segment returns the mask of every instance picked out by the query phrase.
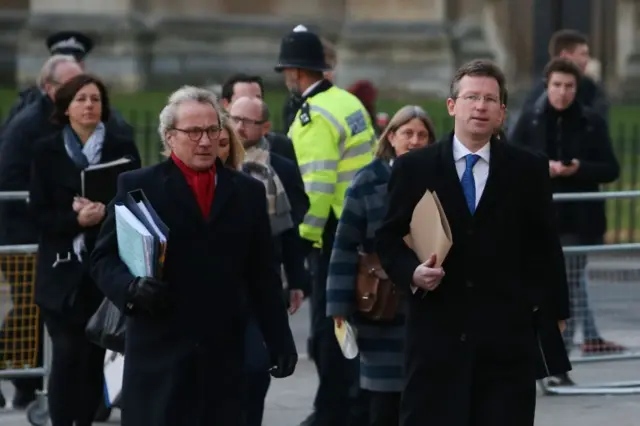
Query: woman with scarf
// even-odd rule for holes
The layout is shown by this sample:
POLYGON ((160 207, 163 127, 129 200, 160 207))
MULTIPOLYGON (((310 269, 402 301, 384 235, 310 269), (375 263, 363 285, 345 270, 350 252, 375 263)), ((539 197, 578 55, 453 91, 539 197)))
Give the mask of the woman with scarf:
POLYGON ((402 383, 405 307, 402 298, 393 318, 384 320, 367 319, 357 311, 356 287, 361 253, 369 254, 374 253, 374 236, 384 217, 387 189, 394 159, 414 149, 423 147, 436 141, 435 128, 427 114, 421 107, 409 105, 402 108, 395 114, 379 140, 375 159, 356 174, 346 194, 343 212, 338 225, 329 267, 327 286, 327 314, 340 324, 346 319, 356 327, 358 345, 360 349, 360 387, 369 394, 369 426, 394 426, 399 424, 399 407, 402 383))
MULTIPOLYGON (((104 297, 89 274, 89 257, 105 214, 105 204, 81 197, 81 171, 90 166, 130 157, 134 168, 140 168, 140 156, 134 141, 106 132, 104 123, 109 119, 110 105, 106 89, 100 79, 82 73, 61 86, 56 93, 52 119, 62 130, 38 142, 35 147, 30 186, 30 209, 39 229, 39 245, 36 271, 35 302, 39 307, 52 342, 53 356, 49 377, 48 392, 49 409, 52 426, 88 426, 93 423, 94 415, 103 395, 103 367, 105 351, 85 338, 85 325, 104 297)), ((115 190, 116 179, 112 183, 115 190)))

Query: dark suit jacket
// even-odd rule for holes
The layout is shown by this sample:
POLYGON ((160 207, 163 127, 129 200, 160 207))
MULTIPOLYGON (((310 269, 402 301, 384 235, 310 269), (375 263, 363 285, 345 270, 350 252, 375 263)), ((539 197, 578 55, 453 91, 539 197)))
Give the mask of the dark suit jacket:
POLYGON ((287 277, 287 281, 289 289, 302 289, 306 294, 309 290, 308 275, 304 266, 305 259, 302 240, 299 233, 298 226, 303 220, 310 204, 304 188, 304 184, 297 165, 288 159, 272 152, 270 157, 271 165, 283 184, 292 209, 291 214, 295 226, 281 234, 276 243, 278 252, 287 277))
MULTIPOLYGON (((553 224, 547 162, 543 158, 493 139, 491 145, 489 177, 475 214, 469 213, 453 159, 452 138, 450 134, 438 143, 403 155, 394 163, 389 184, 388 213, 377 235, 377 250, 384 269, 395 284, 408 291, 414 271, 420 262, 402 239, 408 233, 414 207, 427 189, 435 191, 440 199, 452 230, 453 246, 443 264, 446 275, 436 290, 409 296, 402 425, 456 426, 469 424, 469 415, 478 418, 500 416, 505 420, 485 424, 510 426, 532 422, 535 397, 534 369, 541 356, 535 330, 541 326, 554 344, 552 350, 545 347, 545 360, 553 374, 570 369, 556 322, 569 316, 569 305, 562 250, 553 224), (492 397, 500 399, 507 412, 490 414, 492 397), (491 393, 482 383, 493 383, 491 393)), ((538 376, 549 375, 548 371, 538 371, 538 376)))
MULTIPOLYGON (((35 301, 42 308, 57 314, 70 315, 81 321, 86 321, 93 313, 102 299, 101 295, 95 284, 89 277, 89 254, 95 243, 99 227, 82 228, 77 221, 77 213, 72 210, 73 197, 81 193, 80 171, 66 153, 61 131, 38 141, 34 153, 30 186, 30 212, 39 233, 35 301), (73 239, 81 233, 85 233, 85 243, 88 253, 84 255, 82 263, 78 262, 73 252, 73 239), (70 261, 53 266, 57 256, 63 259, 68 257, 70 261)), ((134 159, 136 167, 140 168, 140 156, 136 146, 132 140, 122 138, 106 133, 101 159, 102 163, 128 156, 134 159)))
MULTIPOLYGON (((130 316, 127 325, 122 424, 126 426, 173 426, 202 423, 235 426, 241 424, 245 332, 248 313, 253 311, 261 328, 267 347, 272 355, 295 353, 295 347, 283 301, 279 267, 274 260, 272 238, 266 206, 265 188, 262 183, 239 172, 226 168, 218 160, 216 189, 210 216, 204 220, 191 190, 179 168, 170 159, 159 164, 121 175, 115 203, 121 202, 129 191, 142 189, 157 212, 170 229, 168 247, 163 279, 168 282, 172 305, 165 314, 153 318, 141 313, 130 316)), ((92 272, 101 290, 122 310, 128 304, 127 287, 134 278, 119 257, 113 204, 111 204, 92 257, 92 272)))
POLYGON ((269 142, 270 146, 270 151, 283 157, 295 163, 296 167, 298 167, 298 163, 294 148, 293 143, 286 135, 274 132, 270 132, 265 136, 269 142))

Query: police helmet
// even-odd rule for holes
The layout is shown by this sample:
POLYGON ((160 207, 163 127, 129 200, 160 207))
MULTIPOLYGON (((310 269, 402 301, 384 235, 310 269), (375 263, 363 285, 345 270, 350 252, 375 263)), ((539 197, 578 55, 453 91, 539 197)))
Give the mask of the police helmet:
POLYGON ((86 55, 92 50, 94 44, 91 38, 81 32, 73 31, 63 31, 50 35, 46 40, 47 47, 51 55, 60 54, 73 55, 78 61, 83 60, 86 55))
POLYGON ((321 40, 315 33, 308 31, 306 27, 299 25, 290 33, 285 36, 281 42, 279 58, 275 69, 278 73, 287 68, 294 68, 321 72, 330 71, 331 67, 326 63, 323 46, 321 40))

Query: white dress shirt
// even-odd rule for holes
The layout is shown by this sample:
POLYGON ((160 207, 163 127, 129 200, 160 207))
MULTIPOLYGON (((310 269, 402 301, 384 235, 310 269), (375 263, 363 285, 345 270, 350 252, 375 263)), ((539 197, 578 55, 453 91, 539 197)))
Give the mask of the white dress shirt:
POLYGON ((490 142, 484 145, 481 149, 474 153, 472 153, 454 134, 453 141, 453 155, 457 173, 460 180, 461 180, 466 168, 466 161, 465 157, 470 154, 477 154, 480 158, 473 168, 473 173, 476 190, 476 195, 475 199, 477 207, 482 195, 489 175, 490 147, 490 142))

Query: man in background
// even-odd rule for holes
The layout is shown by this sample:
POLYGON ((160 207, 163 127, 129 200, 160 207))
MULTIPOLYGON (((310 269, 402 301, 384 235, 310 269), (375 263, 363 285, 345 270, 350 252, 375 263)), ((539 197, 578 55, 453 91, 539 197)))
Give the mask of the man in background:
MULTIPOLYGON (((283 108, 282 117, 283 115, 283 132, 288 133, 290 127, 298 111, 303 104, 303 100, 301 96, 297 94, 290 94, 283 108)), ((329 68, 323 72, 324 79, 333 83, 334 79, 334 72, 337 62, 337 55, 335 45, 327 39, 323 37, 319 37, 323 48, 325 62, 329 68)), ((306 31, 307 29, 303 25, 299 25, 293 31, 306 31)))
MULTIPOLYGON (((86 72, 85 61, 86 57, 92 50, 94 46, 94 42, 90 37, 83 33, 75 31, 62 31, 50 35, 46 40, 46 44, 51 56, 58 55, 68 55, 74 57, 81 69, 86 72)), ((17 114, 28 106, 38 101, 43 95, 43 86, 39 83, 20 92, 17 99, 7 114, 0 129, 3 132, 9 123, 17 114)), ((115 108, 111 107, 110 118, 107 124, 112 132, 133 139, 134 137, 134 131, 132 127, 115 108)))
MULTIPOLYGON (((267 195, 276 262, 284 268, 288 289, 287 294, 289 313, 294 314, 302 304, 308 279, 304 264, 305 260, 298 228, 309 207, 309 200, 306 194, 303 181, 296 163, 270 151, 269 142, 265 136, 269 128, 269 111, 265 102, 257 97, 240 97, 229 105, 228 112, 238 134, 241 138, 245 149, 243 171, 264 183, 267 190, 267 195)), ((268 358, 265 348, 264 339, 254 320, 248 325, 246 349, 247 376, 245 380, 246 388, 246 426, 261 426, 264 409, 264 402, 270 382, 268 358)))
MULTIPOLYGON (((609 116, 609 102, 603 88, 591 78, 585 75, 586 70, 590 60, 590 56, 588 38, 583 34, 577 31, 568 29, 564 29, 558 31, 552 35, 549 44, 549 55, 551 59, 560 57, 568 59, 575 63, 582 75, 578 84, 576 99, 582 106, 589 108, 601 117, 607 121, 609 116)), ((522 108, 523 112, 534 108, 537 101, 545 94, 546 86, 544 79, 540 79, 536 84, 527 97, 522 108)))
MULTIPOLYGON (((241 73, 237 73, 228 78, 222 86, 221 103, 224 108, 228 111, 230 104, 241 97, 258 98, 264 100, 264 84, 262 78, 258 76, 241 73)), ((270 120, 268 120, 264 123, 265 129, 265 136, 269 143, 271 152, 279 155, 294 162, 297 167, 297 160, 291 140, 284 134, 273 131, 270 120)))

